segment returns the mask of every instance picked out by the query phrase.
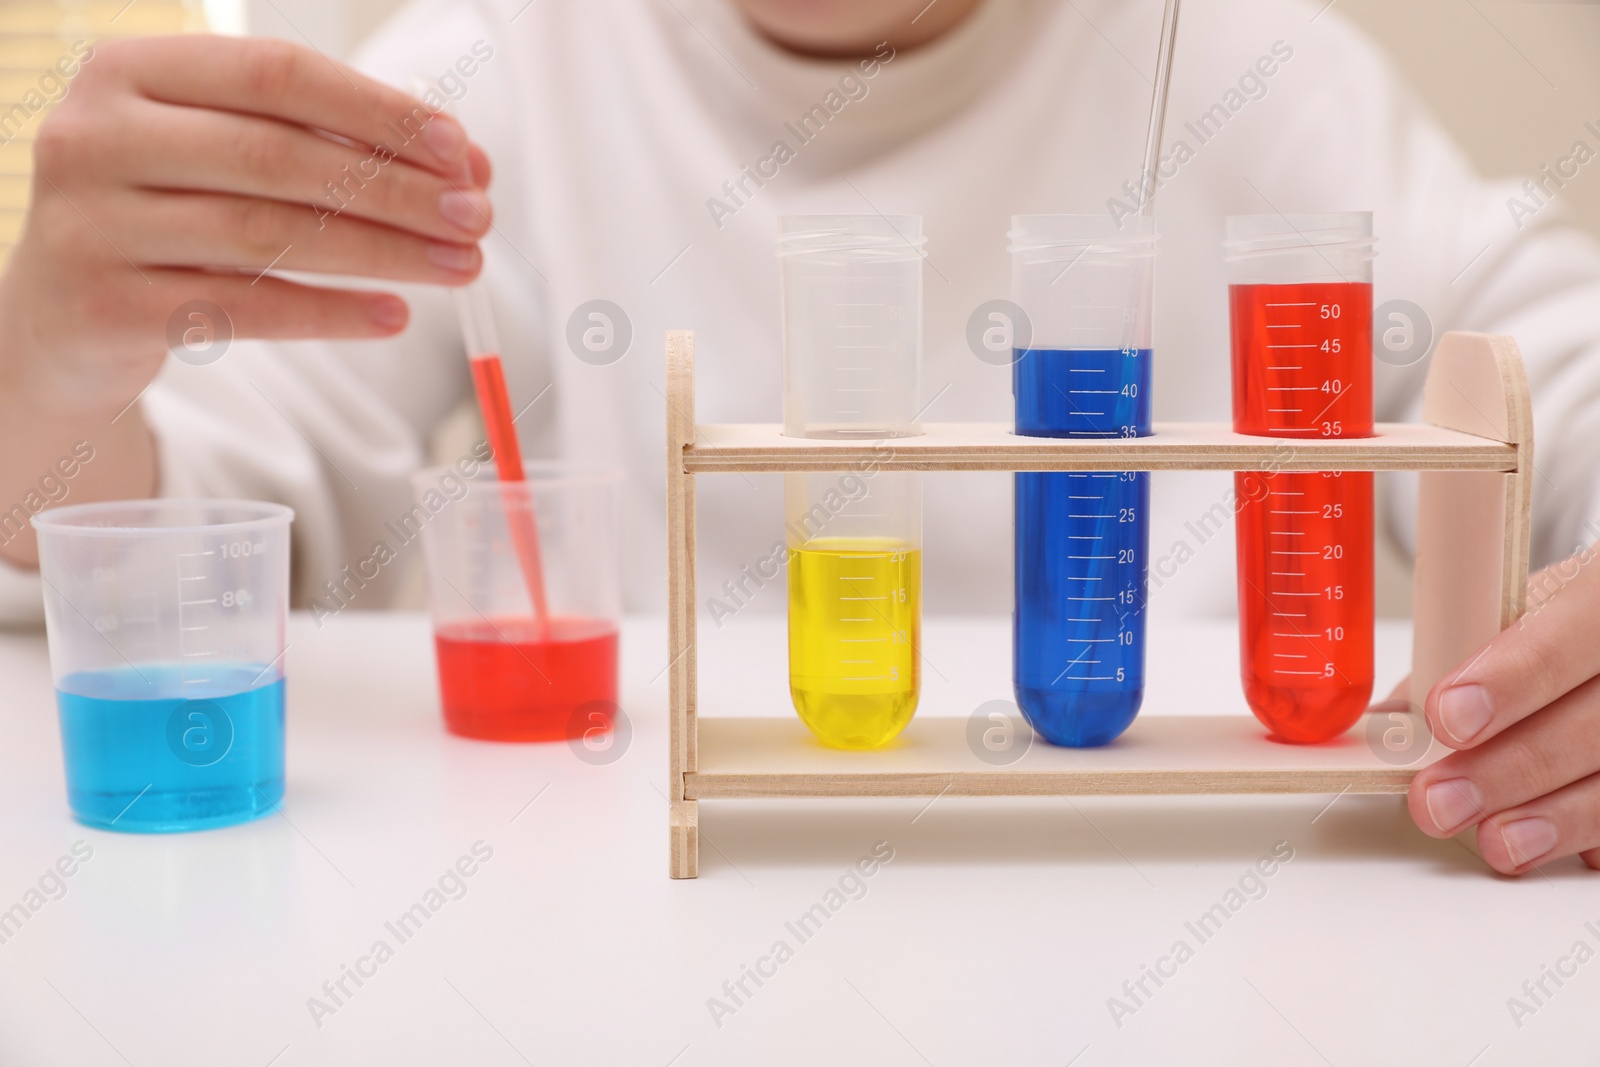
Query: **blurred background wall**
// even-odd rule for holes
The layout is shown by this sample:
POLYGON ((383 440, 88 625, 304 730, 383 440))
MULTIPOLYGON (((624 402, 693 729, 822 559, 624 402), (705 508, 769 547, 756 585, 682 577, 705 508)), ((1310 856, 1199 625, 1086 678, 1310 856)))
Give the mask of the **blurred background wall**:
MULTIPOLYGON (((1567 151, 1587 120, 1600 121, 1600 0, 1334 0, 1329 6, 1359 25, 1381 44, 1486 175, 1529 177, 1567 151)), ((17 100, 74 39, 213 27, 222 32, 253 32, 308 43, 335 57, 349 57, 372 31, 400 5, 402 0, 0 0, 0 99, 17 100)), ((11 241, 26 184, 26 151, 0 149, 0 245, 11 241)), ((1560 194, 1563 202, 1590 231, 1600 235, 1600 178, 1587 171, 1560 194)))
MULTIPOLYGON (((1329 7, 1366 30, 1387 52, 1487 176, 1528 177, 1567 152, 1587 119, 1600 123, 1600 0, 1335 0, 1329 7)), ((311 41, 331 54, 346 56, 401 3, 397 0, 244 0, 245 18, 252 31, 311 41)), ((1587 172, 1561 195, 1585 226, 1600 236, 1600 176, 1587 172)))
POLYGON ((72 43, 122 35, 181 32, 202 29, 207 22, 203 0, 89 0, 0 0, 0 98, 9 107, 19 103, 34 114, 9 110, 0 151, 0 260, 8 251, 20 230, 30 183, 32 141, 43 113, 59 94, 56 79, 40 82, 49 70, 70 69, 75 60, 72 43), (63 59, 69 67, 56 68, 63 59))

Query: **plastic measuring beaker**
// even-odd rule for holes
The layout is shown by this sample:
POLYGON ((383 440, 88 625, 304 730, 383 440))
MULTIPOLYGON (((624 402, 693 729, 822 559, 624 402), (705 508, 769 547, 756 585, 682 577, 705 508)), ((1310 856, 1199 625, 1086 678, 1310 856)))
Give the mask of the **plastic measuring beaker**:
MULTIPOLYGON (((1114 740, 1131 724, 1143 700, 1149 491, 1149 472, 1022 472, 1015 475, 1015 549, 1014 684, 1017 703, 1038 734, 1056 745, 1095 746, 1114 740)), ((1119 229, 1107 215, 1016 215, 1011 233, 1013 298, 1027 316, 1028 343, 1014 352, 1013 376, 1017 434, 1056 437, 1133 437, 1151 434, 1151 312, 1155 227, 1150 217, 1128 218, 1119 229)))
MULTIPOLYGON (((786 541, 789 552, 789 648, 791 697, 802 720, 821 741, 839 748, 869 748, 886 744, 902 730, 915 712, 920 692, 921 505, 919 474, 882 472, 875 460, 849 472, 786 475, 786 541)), ((788 216, 780 220, 784 337, 784 433, 788 436, 877 440, 884 455, 892 455, 893 439, 919 434, 917 397, 922 331, 922 238, 920 217, 865 215, 788 216)))
POLYGON ((246 501, 141 500, 75 505, 44 511, 31 520, 37 531, 51 666, 58 701, 69 802, 74 817, 88 826, 135 832, 169 832, 230 825, 262 815, 280 801, 284 786, 284 664, 291 509, 275 504, 246 501))
POLYGON ((621 473, 613 469, 558 462, 527 461, 524 482, 501 482, 490 467, 445 467, 420 471, 412 477, 415 506, 390 528, 403 541, 423 539, 444 721, 449 732, 489 740, 530 741, 578 738, 609 729, 617 710, 619 629, 621 616, 621 473), (531 602, 516 531, 532 519, 539 529, 549 616, 542 627, 531 602))
MULTIPOLYGON (((1237 473, 1235 479, 1242 678, 1247 700, 1258 719, 1282 740, 1307 743, 1325 740, 1346 731, 1366 709, 1373 686, 1373 478, 1371 472, 1237 473)), ((1373 238, 1370 212, 1341 214, 1237 216, 1226 220, 1232 345, 1234 429, 1240 433, 1288 438, 1367 437, 1374 432, 1371 335, 1373 238)))

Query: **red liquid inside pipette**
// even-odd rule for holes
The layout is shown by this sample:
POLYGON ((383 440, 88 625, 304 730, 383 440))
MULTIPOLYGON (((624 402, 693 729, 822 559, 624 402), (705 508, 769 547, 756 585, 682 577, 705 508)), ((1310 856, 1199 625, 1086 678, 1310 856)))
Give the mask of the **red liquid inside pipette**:
MULTIPOLYGON (((471 355, 470 365, 475 391, 500 482, 524 482, 525 476, 501 361, 497 352, 471 355)), ((538 633, 547 632, 549 615, 544 586, 539 542, 531 495, 519 499, 506 492, 506 509, 508 527, 528 591, 538 633)))

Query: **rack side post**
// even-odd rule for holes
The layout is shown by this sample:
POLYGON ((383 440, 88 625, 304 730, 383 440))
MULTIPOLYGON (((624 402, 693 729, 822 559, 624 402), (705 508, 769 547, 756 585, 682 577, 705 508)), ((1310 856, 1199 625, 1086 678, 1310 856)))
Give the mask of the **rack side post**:
POLYGON ((698 871, 698 802, 685 797, 684 774, 695 769, 697 755, 695 617, 695 477, 684 469, 684 451, 694 438, 693 331, 675 330, 666 333, 667 550, 669 630, 668 648, 669 700, 669 873, 672 878, 696 878, 698 871))
POLYGON ((1453 331, 1439 339, 1424 388, 1423 418, 1431 424, 1511 444, 1516 450, 1515 470, 1508 472, 1423 471, 1419 475, 1414 592, 1414 625, 1411 700, 1420 708, 1432 687, 1524 612, 1528 572, 1533 448, 1531 403, 1521 355, 1512 337, 1453 331))

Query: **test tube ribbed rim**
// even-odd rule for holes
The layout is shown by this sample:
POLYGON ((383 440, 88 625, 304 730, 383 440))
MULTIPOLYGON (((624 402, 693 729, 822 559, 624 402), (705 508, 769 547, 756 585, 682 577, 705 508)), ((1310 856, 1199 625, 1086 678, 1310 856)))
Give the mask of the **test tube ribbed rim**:
POLYGON ((781 259, 824 253, 856 253, 882 258, 922 259, 926 242, 922 229, 923 217, 917 215, 839 214, 780 215, 776 255, 781 259))
POLYGON ((1226 261, 1233 262, 1255 257, 1334 247, 1356 258, 1370 258, 1376 255, 1376 240, 1372 230, 1372 212, 1344 212, 1339 213, 1231 215, 1226 218, 1223 247, 1226 261))
POLYGON ((1032 214, 1011 216, 1008 251, 1046 258, 1073 258, 1111 256, 1130 258, 1143 258, 1156 256, 1159 237, 1154 217, 1142 216, 1115 221, 1108 214, 1032 214))

